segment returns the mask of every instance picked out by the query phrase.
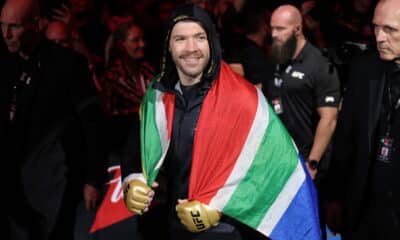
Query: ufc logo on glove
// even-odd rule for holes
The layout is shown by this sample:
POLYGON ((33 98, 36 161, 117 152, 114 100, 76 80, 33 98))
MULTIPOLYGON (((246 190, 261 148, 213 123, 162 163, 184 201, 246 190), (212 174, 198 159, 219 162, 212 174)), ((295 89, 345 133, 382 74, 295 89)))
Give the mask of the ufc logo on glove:
POLYGON ((202 230, 206 227, 205 226, 202 220, 201 221, 201 216, 199 211, 193 212, 192 210, 190 213, 192 217, 193 222, 194 224, 198 230, 202 230))

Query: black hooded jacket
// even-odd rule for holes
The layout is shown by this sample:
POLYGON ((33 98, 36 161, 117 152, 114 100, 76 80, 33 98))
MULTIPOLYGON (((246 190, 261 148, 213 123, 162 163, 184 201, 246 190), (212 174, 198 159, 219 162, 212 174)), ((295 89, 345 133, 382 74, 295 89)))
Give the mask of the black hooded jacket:
POLYGON ((176 96, 171 144, 164 165, 167 171, 168 189, 168 193, 169 201, 172 205, 170 209, 174 209, 178 198, 183 199, 187 198, 188 192, 188 187, 192 157, 192 153, 194 133, 203 100, 211 85, 218 75, 220 70, 221 56, 221 50, 216 30, 210 17, 201 9, 195 5, 191 4, 189 5, 184 5, 173 12, 166 26, 164 48, 161 69, 161 76, 158 82, 153 86, 159 90, 173 92, 176 96), (179 82, 176 66, 169 51, 169 43, 172 30, 177 23, 182 21, 194 21, 200 24, 206 32, 210 48, 210 60, 206 68, 203 73, 203 77, 201 82, 192 86, 182 86, 179 82))
POLYGON ((176 9, 172 14, 167 24, 164 40, 164 48, 161 69, 161 76, 158 82, 152 86, 159 90, 172 92, 176 95, 172 133, 170 146, 165 161, 164 166, 166 171, 169 220, 170 238, 175 239, 240 239, 240 235, 233 225, 224 222, 231 222, 231 219, 222 219, 219 226, 204 233, 194 234, 186 230, 180 222, 176 215, 175 208, 178 199, 187 199, 188 195, 193 149, 194 134, 204 98, 220 72, 221 58, 221 49, 215 26, 208 14, 196 5, 190 4, 176 9), (198 23, 203 27, 206 32, 210 49, 210 60, 203 73, 201 82, 191 86, 184 86, 180 84, 176 67, 169 51, 169 47, 170 35, 174 26, 180 21, 193 21, 198 23))
MULTIPOLYGON (((187 199, 190 173, 192 160, 192 155, 194 135, 199 115, 204 98, 211 87, 214 80, 219 76, 221 61, 221 50, 216 30, 212 20, 204 10, 192 4, 182 6, 174 10, 166 26, 167 26, 164 36, 164 45, 160 76, 157 82, 151 86, 163 92, 169 92, 176 95, 172 133, 170 146, 163 166, 165 170, 167 182, 167 202, 168 210, 170 235, 171 239, 231 239, 229 240, 241 239, 236 229, 231 224, 221 223, 215 233, 213 229, 204 233, 194 234, 187 231, 176 216, 175 208, 178 199, 187 199), (175 24, 182 21, 193 21, 198 23, 203 27, 207 34, 208 41, 210 48, 210 60, 203 73, 201 82, 191 86, 183 86, 179 83, 179 79, 176 67, 169 51, 169 45, 170 35, 175 24)), ((126 167, 122 166, 123 176, 126 176, 133 172, 126 172, 126 167)), ((140 172, 140 167, 138 163, 136 167, 136 172, 140 172)), ((226 218, 220 221, 225 222, 226 218)))

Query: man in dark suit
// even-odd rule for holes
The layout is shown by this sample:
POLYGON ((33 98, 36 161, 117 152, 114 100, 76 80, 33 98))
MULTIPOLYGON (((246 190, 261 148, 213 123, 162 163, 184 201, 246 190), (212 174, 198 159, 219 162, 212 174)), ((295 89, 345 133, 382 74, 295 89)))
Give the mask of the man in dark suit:
POLYGON ((342 232, 344 239, 358 240, 379 239, 385 240, 400 239, 400 112, 400 0, 382 0, 377 4, 373 20, 377 47, 377 51, 370 51, 361 56, 355 61, 350 70, 348 90, 344 98, 343 109, 340 115, 334 145, 334 156, 329 177, 329 185, 333 200, 327 204, 328 222, 333 229, 342 232), (342 211, 342 218, 337 218, 342 211))
POLYGON ((73 239, 74 216, 78 202, 83 198, 88 209, 93 208, 99 197, 99 189, 106 174, 104 166, 106 154, 101 131, 102 117, 101 104, 97 101, 96 92, 88 70, 87 63, 82 56, 44 40, 40 31, 39 5, 35 0, 7 0, 2 9, 0 18, 2 35, 8 51, 0 57, 0 137, 1 153, 6 170, 8 198, 7 209, 10 231, 10 239, 73 239))

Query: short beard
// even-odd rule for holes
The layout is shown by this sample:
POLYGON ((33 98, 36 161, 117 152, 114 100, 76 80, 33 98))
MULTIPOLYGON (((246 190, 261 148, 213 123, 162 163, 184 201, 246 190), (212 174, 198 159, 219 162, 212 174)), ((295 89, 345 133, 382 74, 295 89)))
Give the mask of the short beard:
POLYGON ((269 61, 273 64, 287 64, 293 57, 296 50, 297 44, 297 39, 294 34, 292 34, 287 41, 280 45, 276 39, 273 40, 268 56, 269 61))

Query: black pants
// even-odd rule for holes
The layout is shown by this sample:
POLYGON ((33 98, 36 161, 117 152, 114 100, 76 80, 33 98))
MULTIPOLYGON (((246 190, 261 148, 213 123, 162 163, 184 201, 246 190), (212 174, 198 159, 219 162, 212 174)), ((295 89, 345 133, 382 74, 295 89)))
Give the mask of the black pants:
POLYGON ((44 221, 44 217, 40 214, 33 210, 21 189, 22 187, 17 186, 11 197, 11 201, 8 202, 6 211, 7 213, 6 222, 7 220, 6 229, 6 235, 10 235, 5 239, 16 240, 34 240, 47 239, 48 233, 42 228, 44 221))
POLYGON ((170 230, 169 239, 172 240, 269 240, 269 238, 263 235, 257 231, 233 219, 226 216, 223 216, 220 223, 215 227, 209 229, 201 233, 192 233, 186 230, 180 222, 176 221, 170 221, 170 230))
POLYGON ((358 227, 354 231, 343 236, 343 240, 400 240, 400 219, 399 210, 394 208, 392 204, 383 202, 378 202, 374 201, 364 212, 362 219, 358 227))
POLYGON ((170 240, 241 240, 243 239, 240 234, 237 228, 233 225, 229 223, 224 222, 220 222, 216 227, 213 227, 203 232, 199 233, 193 233, 185 229, 183 225, 179 222, 175 221, 171 221, 170 224, 169 234, 170 240))

